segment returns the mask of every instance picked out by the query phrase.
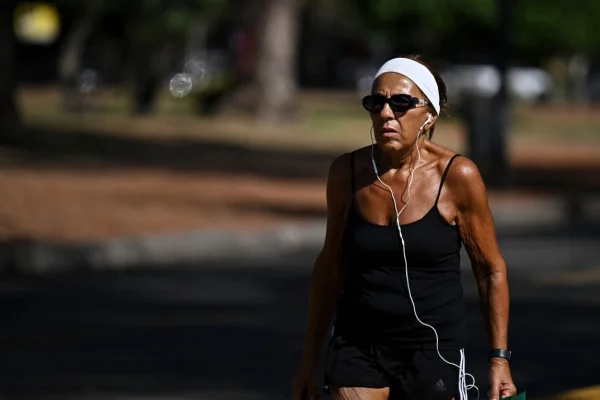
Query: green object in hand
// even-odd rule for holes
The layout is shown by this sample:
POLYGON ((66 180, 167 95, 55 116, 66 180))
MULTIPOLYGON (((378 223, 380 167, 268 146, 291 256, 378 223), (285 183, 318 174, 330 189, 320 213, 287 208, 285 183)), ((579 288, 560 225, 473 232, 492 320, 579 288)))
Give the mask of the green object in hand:
POLYGON ((526 392, 522 392, 524 393, 521 393, 511 397, 503 397, 502 400, 526 400, 526 392))

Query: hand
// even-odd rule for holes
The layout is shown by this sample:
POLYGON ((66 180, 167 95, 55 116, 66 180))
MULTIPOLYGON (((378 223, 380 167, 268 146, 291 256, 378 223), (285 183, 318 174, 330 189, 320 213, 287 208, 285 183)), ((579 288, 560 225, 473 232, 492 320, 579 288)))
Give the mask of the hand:
POLYGON ((490 370, 489 377, 490 385, 489 400, 498 400, 505 397, 513 396, 517 394, 517 389, 514 384, 512 378, 509 364, 507 360, 499 358, 493 358, 490 362, 490 370))
POLYGON ((315 373, 315 369, 306 363, 301 363, 301 364, 293 379, 293 400, 316 400, 318 397, 315 373))

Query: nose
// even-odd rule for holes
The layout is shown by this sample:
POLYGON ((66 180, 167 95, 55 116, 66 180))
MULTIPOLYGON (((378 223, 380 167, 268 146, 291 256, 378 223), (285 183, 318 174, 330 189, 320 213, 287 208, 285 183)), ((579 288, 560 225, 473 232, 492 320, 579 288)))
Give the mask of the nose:
POLYGON ((385 119, 393 119, 394 117, 394 113, 390 107, 389 104, 385 103, 383 106, 383 107, 380 112, 380 118, 385 119))

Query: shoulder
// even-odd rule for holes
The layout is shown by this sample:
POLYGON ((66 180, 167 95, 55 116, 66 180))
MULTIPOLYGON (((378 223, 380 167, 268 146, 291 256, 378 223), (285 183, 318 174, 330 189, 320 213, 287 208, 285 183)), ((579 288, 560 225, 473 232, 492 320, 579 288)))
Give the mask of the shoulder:
POLYGON ((474 162, 467 157, 459 154, 452 150, 431 142, 428 146, 428 151, 435 156, 435 165, 440 176, 446 171, 446 176, 443 184, 445 188, 451 196, 456 206, 459 210, 465 210, 480 206, 487 203, 487 198, 485 186, 478 168, 474 162))
POLYGON ((347 191, 350 190, 351 168, 351 163, 352 157, 351 153, 343 153, 343 154, 336 156, 330 164, 327 179, 327 198, 342 198, 347 191))
POLYGON ((448 172, 448 179, 453 181, 454 183, 463 184, 476 184, 483 183, 479 170, 475 163, 467 157, 461 155, 457 155, 454 159, 451 167, 448 172))
POLYGON ((460 155, 455 158, 447 174, 446 183, 451 191, 456 200, 458 208, 468 208, 476 204, 487 203, 486 187, 479 170, 476 164, 467 157, 460 155))
POLYGON ((461 155, 450 149, 430 141, 426 141, 424 149, 429 153, 428 169, 433 170, 437 176, 441 178, 444 173, 447 169, 445 184, 446 186, 450 179, 457 180, 462 179, 456 175, 461 175, 464 171, 457 174, 456 170, 464 168, 468 164, 470 163, 474 165, 468 158, 461 155))
POLYGON ((349 202, 351 191, 351 168, 352 154, 350 153, 344 153, 335 157, 329 167, 326 188, 326 195, 329 213, 341 211, 346 209, 349 202))
POLYGON ((329 168, 329 177, 342 178, 347 178, 350 176, 350 172, 353 166, 353 162, 355 168, 359 167, 366 160, 370 160, 370 152, 371 146, 366 146, 350 152, 344 153, 334 158, 329 168))
POLYGON ((343 153, 343 154, 336 156, 330 164, 328 174, 328 180, 331 180, 333 178, 343 178, 349 174, 350 169, 351 157, 352 159, 351 153, 343 153))

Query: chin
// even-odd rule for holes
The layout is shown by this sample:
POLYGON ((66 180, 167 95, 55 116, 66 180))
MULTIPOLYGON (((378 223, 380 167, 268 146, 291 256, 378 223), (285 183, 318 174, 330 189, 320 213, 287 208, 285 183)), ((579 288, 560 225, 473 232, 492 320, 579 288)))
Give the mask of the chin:
POLYGON ((401 150, 405 147, 402 142, 396 139, 391 138, 393 139, 386 139, 382 140, 377 143, 378 147, 384 152, 392 152, 401 150))

